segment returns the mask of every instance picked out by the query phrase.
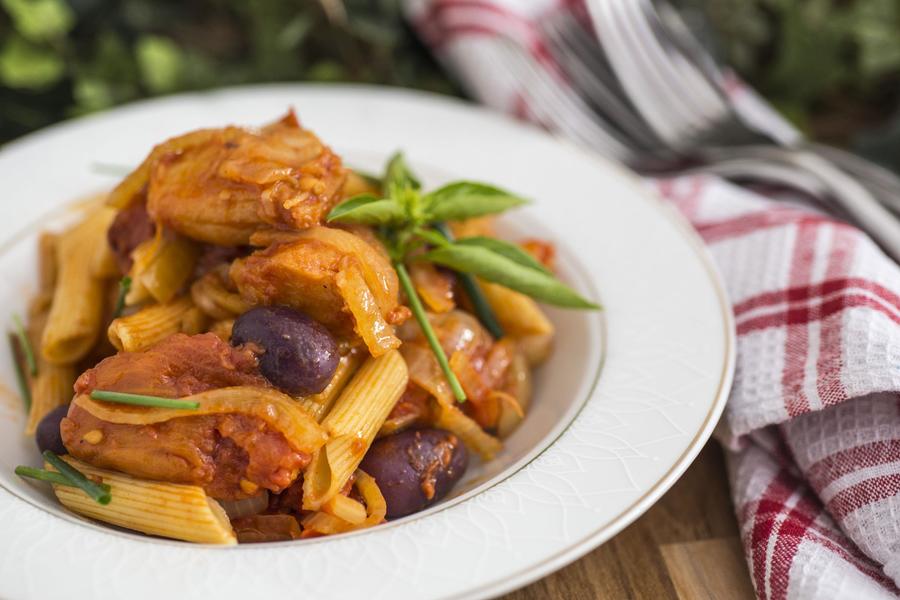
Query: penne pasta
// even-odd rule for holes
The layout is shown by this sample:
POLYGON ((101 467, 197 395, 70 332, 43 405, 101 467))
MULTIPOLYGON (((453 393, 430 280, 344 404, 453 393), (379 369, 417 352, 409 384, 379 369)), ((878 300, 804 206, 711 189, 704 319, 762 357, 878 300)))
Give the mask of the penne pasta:
POLYGON ((114 215, 111 209, 104 207, 93 212, 82 222, 61 235, 56 246, 56 260, 58 272, 52 304, 41 342, 41 353, 48 362, 55 364, 72 364, 85 356, 94 345, 99 335, 104 304, 104 282, 94 277, 91 272, 91 264, 99 246, 106 244, 106 232, 114 215))
POLYGON ((387 505, 375 479, 361 470, 357 470, 355 474, 355 487, 365 501, 366 519, 360 523, 355 524, 323 511, 319 511, 307 516, 302 522, 305 531, 323 535, 328 535, 372 527, 383 522, 387 511, 387 505))
POLYGON ((107 279, 119 277, 120 272, 112 249, 108 243, 102 244, 98 244, 93 255, 90 260, 90 271, 92 276, 98 279, 107 279))
POLYGON ((48 233, 44 233, 39 237, 38 249, 39 289, 40 294, 52 294, 57 280, 58 266, 56 258, 56 249, 59 239, 58 234, 48 233))
POLYGON ((361 355, 355 351, 342 356, 334 375, 326 388, 318 394, 297 399, 300 405, 320 423, 334 403, 338 396, 357 369, 362 361, 361 355))
MULTIPOLYGON (((202 487, 141 480, 116 472, 93 467, 66 455, 64 460, 90 478, 111 486, 111 501, 106 505, 99 504, 79 488, 53 484, 53 489, 61 503, 75 513, 124 528, 164 537, 199 543, 234 545, 237 541, 226 513, 216 501, 208 497, 202 487)), ((44 466, 48 469, 54 469, 49 465, 44 466)))
POLYGON ((519 342, 519 347, 527 358, 530 365, 534 366, 546 360, 551 351, 555 328, 535 301, 529 297, 494 283, 479 281, 480 286, 486 298, 493 309, 505 333, 519 342))
MULTIPOLYGON (((80 203, 79 222, 62 233, 41 235, 38 247, 39 290, 29 300, 27 324, 14 315, 8 341, 27 414, 26 432, 60 435, 59 453, 104 488, 86 482, 51 453, 44 457, 65 476, 21 465, 15 474, 51 483, 62 504, 83 516, 152 535, 217 544, 289 540, 353 531, 439 503, 461 481, 471 483, 480 473, 464 474, 468 463, 492 459, 523 420, 532 394, 531 368, 549 356, 556 332, 543 307, 528 296, 491 282, 516 279, 515 263, 552 273, 553 243, 532 238, 515 248, 493 236, 497 211, 522 203, 513 194, 462 180, 428 192, 397 153, 390 159, 381 179, 354 172, 291 112, 261 128, 226 127, 193 131, 163 142, 111 192, 80 203), (484 262, 486 282, 461 281, 451 267, 473 260, 484 262), (399 466, 414 471, 414 497, 401 498, 390 479, 399 466), (505 196, 490 215, 471 218, 486 193, 505 196), (451 253, 453 237, 471 244, 472 252, 451 253), (434 217, 436 229, 421 226, 424 212, 434 217), (392 505, 361 465, 378 477, 392 505)), ((554 306, 600 308, 562 283, 535 276, 517 287, 554 306)), ((522 451, 517 433, 511 451, 522 451)))
POLYGON ((132 254, 134 261, 131 272, 132 288, 126 298, 127 305, 133 305, 150 298, 162 303, 172 300, 180 291, 192 274, 199 252, 199 248, 196 243, 183 237, 160 231, 154 238, 146 241, 136 248, 132 254))
POLYGON ((191 296, 197 307, 210 317, 219 320, 232 318, 245 312, 253 306, 242 298, 239 293, 228 290, 223 281, 223 276, 227 278, 227 270, 223 273, 219 269, 206 274, 191 285, 191 296))
POLYGON ((38 367, 38 375, 31 380, 31 403, 25 433, 33 436, 40 421, 50 412, 59 406, 67 404, 72 400, 74 383, 76 378, 76 372, 73 365, 56 365, 40 360, 38 367))
POLYGON ((203 320, 189 297, 183 297, 164 304, 153 304, 131 315, 114 319, 108 327, 108 336, 110 341, 117 350, 130 352, 145 349, 175 333, 199 333, 203 327, 203 320))
POLYGON ((377 358, 369 358, 347 385, 321 424, 331 438, 316 453, 306 471, 303 487, 303 507, 307 510, 317 510, 328 500, 337 494, 358 466, 373 441, 376 434, 406 387, 408 379, 407 365, 398 351, 391 350, 377 358))

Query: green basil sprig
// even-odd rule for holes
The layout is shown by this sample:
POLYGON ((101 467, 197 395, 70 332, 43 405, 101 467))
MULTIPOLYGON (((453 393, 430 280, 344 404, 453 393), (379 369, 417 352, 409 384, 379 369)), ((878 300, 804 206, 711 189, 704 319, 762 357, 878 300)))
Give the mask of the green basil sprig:
POLYGON ((388 162, 382 182, 385 197, 381 198, 371 194, 361 194, 348 199, 333 208, 327 218, 328 222, 366 225, 376 227, 400 275, 400 283, 410 300, 411 308, 457 399, 464 402, 465 395, 447 360, 406 272, 406 264, 415 261, 427 261, 450 268, 461 274, 481 320, 495 337, 502 337, 502 331, 472 277, 500 284, 546 303, 569 308, 599 309, 599 305, 584 298, 560 281, 536 259, 516 245, 492 238, 473 237, 454 240, 443 223, 501 213, 527 203, 523 198, 489 184, 469 181, 454 182, 427 193, 422 193, 420 181, 409 168, 401 153, 396 153, 388 162), (427 252, 413 254, 424 246, 427 252))

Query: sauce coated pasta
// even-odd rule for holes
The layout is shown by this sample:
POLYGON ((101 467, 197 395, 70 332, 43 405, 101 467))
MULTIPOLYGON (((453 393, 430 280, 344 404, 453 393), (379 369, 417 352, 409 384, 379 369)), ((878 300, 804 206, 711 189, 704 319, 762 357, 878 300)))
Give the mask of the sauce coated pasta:
POLYGON ((495 215, 525 202, 518 196, 484 183, 461 181, 427 192, 398 153, 379 178, 356 173, 291 113, 261 129, 228 127, 190 132, 157 145, 143 162, 69 230, 41 236, 39 258, 41 289, 12 339, 16 361, 30 404, 27 424, 46 460, 16 469, 21 476, 49 482, 62 504, 85 517, 147 534, 194 542, 227 544, 300 539, 360 530, 428 508, 451 492, 474 460, 491 460, 526 416, 531 399, 531 371, 551 353, 554 329, 538 302, 574 308, 597 308, 553 276, 553 245, 535 240, 520 245, 495 238, 491 221, 495 215))

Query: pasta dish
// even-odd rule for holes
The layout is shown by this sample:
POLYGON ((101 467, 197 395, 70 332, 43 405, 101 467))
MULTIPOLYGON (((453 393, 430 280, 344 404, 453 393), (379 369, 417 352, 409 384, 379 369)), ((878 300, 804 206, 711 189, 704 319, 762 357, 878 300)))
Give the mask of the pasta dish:
POLYGON ((578 309, 598 309, 554 276, 554 244, 536 239, 505 241, 495 236, 495 216, 526 202, 516 194, 483 182, 461 181, 426 190, 398 152, 377 177, 353 170, 291 113, 260 129, 236 127, 197 130, 162 142, 107 195, 87 204, 78 221, 63 232, 44 232, 39 239, 38 289, 23 320, 14 314, 10 340, 27 412, 26 433, 36 438, 35 464, 18 466, 16 473, 38 485, 50 485, 60 503, 74 513, 121 528, 189 542, 223 544, 291 540, 360 530, 421 511, 446 497, 473 461, 490 461, 529 411, 532 372, 552 351, 554 327, 538 303, 578 309))

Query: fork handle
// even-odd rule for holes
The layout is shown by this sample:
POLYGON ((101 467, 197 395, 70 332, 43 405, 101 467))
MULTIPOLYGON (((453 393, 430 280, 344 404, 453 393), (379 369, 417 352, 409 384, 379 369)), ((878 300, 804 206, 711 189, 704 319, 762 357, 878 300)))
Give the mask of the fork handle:
POLYGON ((900 262, 900 220, 880 203, 875 198, 865 187, 829 162, 817 155, 808 151, 797 151, 787 153, 790 160, 797 166, 813 174, 829 189, 833 192, 834 200, 842 206, 882 247, 894 260, 900 262))

